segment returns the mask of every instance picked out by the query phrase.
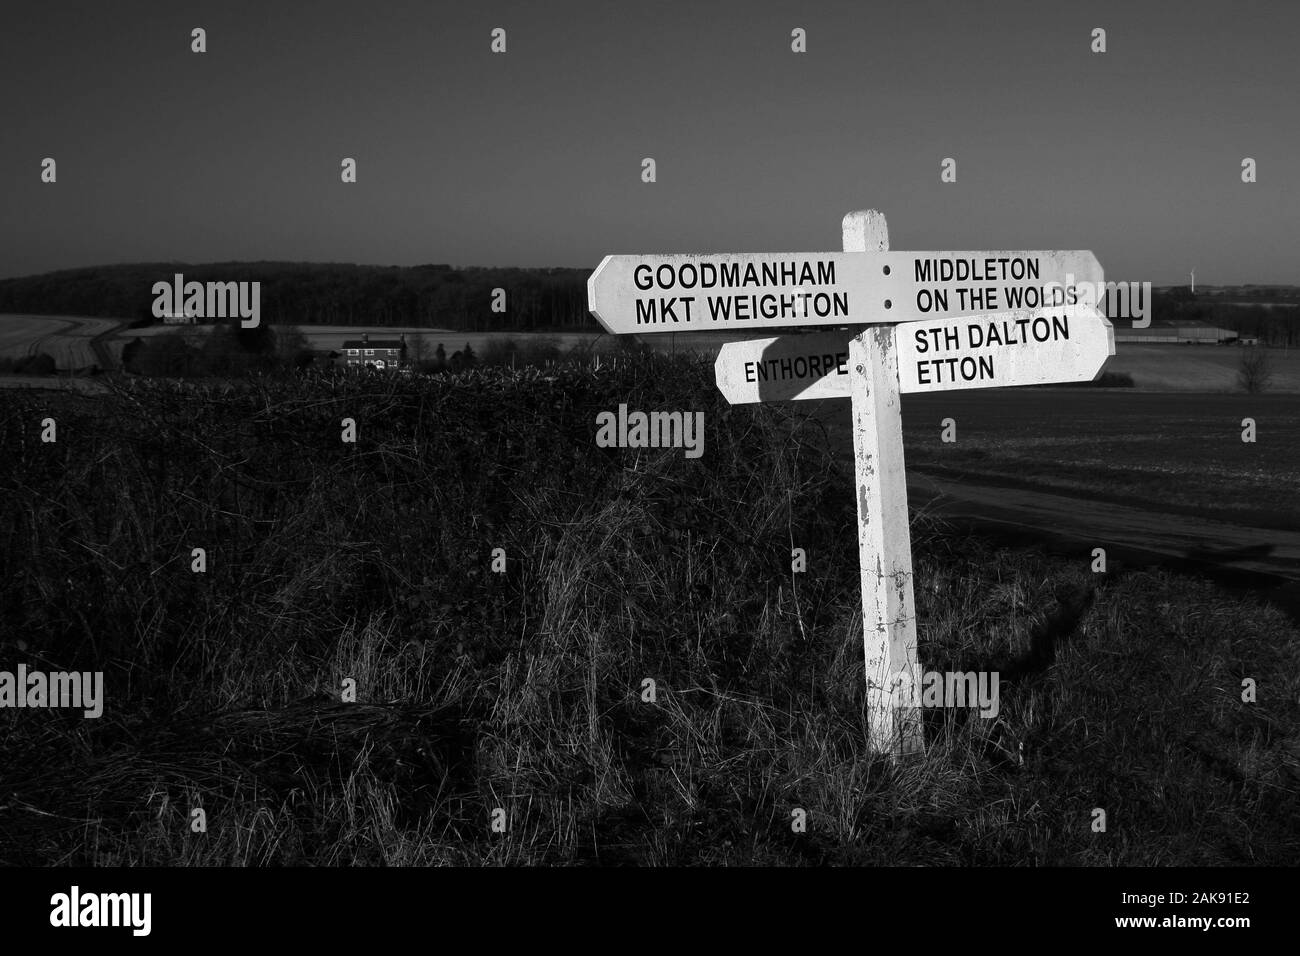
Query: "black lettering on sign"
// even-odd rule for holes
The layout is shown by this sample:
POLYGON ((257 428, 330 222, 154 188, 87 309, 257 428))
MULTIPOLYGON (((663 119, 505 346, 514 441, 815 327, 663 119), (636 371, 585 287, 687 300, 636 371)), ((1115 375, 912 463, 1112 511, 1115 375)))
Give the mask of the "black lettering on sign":
POLYGON ((1011 280, 1015 281, 1038 280, 1040 276, 1040 263, 1036 258, 1018 257, 987 258, 981 259, 970 258, 956 259, 935 258, 931 259, 914 259, 914 281, 929 283, 970 282, 974 283, 1011 280))

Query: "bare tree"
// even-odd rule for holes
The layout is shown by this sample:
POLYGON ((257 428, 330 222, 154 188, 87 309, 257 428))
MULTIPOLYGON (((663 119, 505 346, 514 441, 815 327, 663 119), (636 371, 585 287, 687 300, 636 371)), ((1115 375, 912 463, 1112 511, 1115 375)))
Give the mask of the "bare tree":
POLYGON ((1239 383, 1243 390, 1252 394, 1263 392, 1269 387, 1273 377, 1273 367, 1268 353, 1263 346, 1248 346, 1243 348, 1238 374, 1239 383))
POLYGON ((409 364, 418 369, 428 357, 428 344, 424 335, 418 333, 407 336, 407 353, 406 358, 409 364))

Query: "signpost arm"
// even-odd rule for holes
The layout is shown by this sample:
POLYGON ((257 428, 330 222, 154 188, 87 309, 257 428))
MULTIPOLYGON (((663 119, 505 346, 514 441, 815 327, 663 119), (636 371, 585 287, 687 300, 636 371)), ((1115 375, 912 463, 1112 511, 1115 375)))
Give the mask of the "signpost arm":
MULTIPOLYGON (((884 324, 868 328, 849 342, 849 358, 855 474, 866 673, 869 743, 872 751, 897 755, 922 752, 924 746, 917 695, 922 680, 917 661, 917 633, 902 435, 899 381, 894 325, 884 324)), ((884 215, 874 210, 849 213, 843 219, 843 248, 845 252, 888 251, 888 234, 884 215)))

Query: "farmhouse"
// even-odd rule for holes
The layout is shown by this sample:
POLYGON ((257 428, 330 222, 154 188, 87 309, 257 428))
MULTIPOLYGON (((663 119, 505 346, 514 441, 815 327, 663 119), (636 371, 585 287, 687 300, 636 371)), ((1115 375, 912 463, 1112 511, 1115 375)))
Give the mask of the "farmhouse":
POLYGON ((407 366, 407 347, 404 334, 397 340, 370 340, 367 332, 359 339, 345 340, 342 344, 340 351, 343 364, 350 367, 370 366, 382 370, 388 369, 395 370, 407 366))

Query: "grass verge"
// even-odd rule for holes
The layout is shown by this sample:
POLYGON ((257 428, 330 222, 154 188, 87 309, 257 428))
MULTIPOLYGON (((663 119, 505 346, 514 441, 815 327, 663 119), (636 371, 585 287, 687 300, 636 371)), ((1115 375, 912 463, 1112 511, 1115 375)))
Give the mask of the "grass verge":
POLYGON ((959 711, 926 712, 927 754, 896 766, 866 753, 854 503, 820 426, 788 407, 730 408, 715 394, 707 365, 648 355, 615 370, 485 370, 427 379, 323 374, 229 385, 132 380, 103 400, 59 394, 0 393, 0 570, 4 583, 0 665, 106 671, 106 713, 95 721, 67 711, 0 710, 0 862, 50 864, 1092 864, 1293 863, 1299 848, 1300 722, 1297 635, 1279 611, 1191 579, 1146 572, 1097 577, 1079 562, 992 546, 913 519, 922 667, 935 670, 996 669, 1005 676, 998 720, 959 711), (693 461, 676 449, 597 449, 595 414, 619 407, 705 412, 706 453, 693 461), (791 548, 807 549, 808 572, 790 573, 791 548), (57 419, 58 442, 39 441, 43 418, 57 419), (1259 702, 1241 703, 1241 681, 1257 681, 1259 702), (356 444, 339 441, 344 417, 357 422, 356 444), (206 549, 207 572, 192 572, 193 548, 206 549), (791 830, 795 809, 807 812, 807 833, 791 830), (345 680, 356 681, 357 703, 340 700, 345 680), (506 572, 492 572, 493 548, 504 549, 506 572), (1107 832, 1093 832, 1096 807, 1107 811, 1107 832), (203 808, 207 832, 193 831, 194 809, 203 808))

